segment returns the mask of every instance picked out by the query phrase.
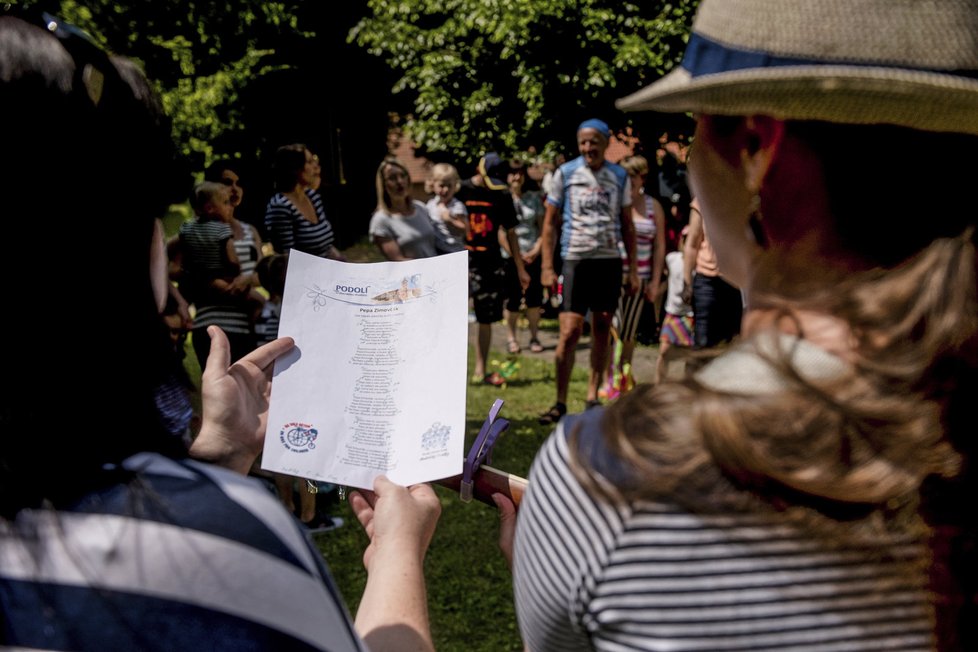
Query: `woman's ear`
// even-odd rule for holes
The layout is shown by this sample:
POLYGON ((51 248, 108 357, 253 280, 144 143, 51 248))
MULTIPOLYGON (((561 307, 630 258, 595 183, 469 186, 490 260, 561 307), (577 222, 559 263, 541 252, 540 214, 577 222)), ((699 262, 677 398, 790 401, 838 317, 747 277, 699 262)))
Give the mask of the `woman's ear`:
POLYGON ((758 193, 763 185, 764 180, 773 162, 779 151, 785 132, 785 125, 783 121, 767 116, 754 115, 746 118, 743 123, 744 135, 744 146, 741 151, 741 161, 745 174, 746 185, 752 193, 758 193))

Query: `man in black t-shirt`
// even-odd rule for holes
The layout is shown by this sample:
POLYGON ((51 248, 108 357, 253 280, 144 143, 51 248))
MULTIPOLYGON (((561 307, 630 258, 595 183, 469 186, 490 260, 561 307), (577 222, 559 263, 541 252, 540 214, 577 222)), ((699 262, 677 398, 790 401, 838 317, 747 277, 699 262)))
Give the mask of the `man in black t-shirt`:
MULTIPOLYGON (((478 336, 473 381, 500 386, 505 381, 498 372, 487 373, 487 361, 490 345, 492 324, 502 320, 505 295, 505 266, 500 249, 498 229, 504 227, 511 251, 519 251, 515 229, 517 221, 511 194, 505 180, 509 166, 495 153, 487 153, 479 161, 475 175, 463 182, 456 196, 466 207, 468 214, 468 226, 465 246, 469 253, 469 289, 478 325, 478 336)), ((514 258, 523 291, 528 287, 530 279, 523 266, 522 260, 519 256, 514 258)))

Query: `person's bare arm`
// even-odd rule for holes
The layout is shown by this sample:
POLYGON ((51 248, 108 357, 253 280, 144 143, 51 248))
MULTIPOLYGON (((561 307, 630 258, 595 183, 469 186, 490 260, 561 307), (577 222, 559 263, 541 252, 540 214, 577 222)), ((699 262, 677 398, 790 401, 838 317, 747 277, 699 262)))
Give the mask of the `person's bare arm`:
POLYGON ((405 487, 392 483, 383 475, 374 480, 373 491, 358 490, 350 494, 350 505, 370 540, 362 558, 367 572, 367 582, 357 610, 354 626, 373 652, 434 651, 434 645, 431 637, 423 563, 441 511, 440 501, 429 485, 423 484, 405 487))
POLYGON ((629 293, 633 294, 637 292, 640 286, 637 269, 636 258, 636 238, 631 205, 622 208, 621 215, 621 226, 622 240, 624 244, 628 258, 630 262, 628 275, 629 293))
POLYGON ((555 234, 560 225, 559 208, 547 202, 544 215, 541 236, 541 282, 544 287, 552 287, 555 281, 554 262, 554 255, 555 234))
POLYGON ((374 236, 373 240, 387 260, 392 261, 398 261, 409 260, 404 254, 401 248, 393 238, 385 238, 378 236, 374 236))
MULTIPOLYGON (((502 250, 511 257, 514 255, 509 238, 508 230, 504 229, 497 229, 497 239, 502 250)), ((520 251, 517 247, 516 252, 520 251)))
POLYGON ((526 271, 523 259, 519 252, 520 251, 515 227, 505 230, 509 251, 515 251, 516 255, 512 256, 516 267, 519 280, 523 291, 525 292, 529 286, 530 282, 530 277, 528 272, 526 271))
POLYGON ((326 254, 326 258, 342 262, 347 262, 347 258, 338 248, 331 244, 326 254))
POLYGON ((180 316, 183 327, 189 330, 193 327, 193 320, 190 311, 190 305, 178 288, 173 282, 168 282, 168 293, 173 299, 176 305, 177 314, 180 316))
POLYGON ((683 301, 688 304, 691 299, 693 272, 695 268, 697 254, 704 237, 702 217, 696 205, 690 205, 689 227, 683 252, 684 257, 683 262, 683 301))
POLYGON ((657 301, 661 292, 663 272, 665 265, 664 261, 666 252, 665 237, 665 212, 661 203, 653 197, 653 214, 656 230, 653 246, 653 255, 651 263, 652 267, 651 271, 652 275, 647 291, 646 298, 653 303, 657 301))
POLYGON ((543 217, 544 213, 539 211, 536 217, 535 224, 537 230, 538 236, 530 250, 524 253, 524 263, 528 265, 537 259, 541 254, 543 242, 542 237, 543 217))

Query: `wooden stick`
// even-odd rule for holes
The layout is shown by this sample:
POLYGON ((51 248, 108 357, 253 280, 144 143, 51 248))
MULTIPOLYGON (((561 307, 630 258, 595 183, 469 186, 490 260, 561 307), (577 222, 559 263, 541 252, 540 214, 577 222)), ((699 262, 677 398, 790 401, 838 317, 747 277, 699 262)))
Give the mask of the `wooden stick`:
MULTIPOLYGON (((495 493, 501 493, 511 500, 518 508, 524 491, 527 485, 527 480, 523 478, 494 468, 483 464, 474 472, 472 492, 474 498, 492 507, 496 506, 491 497, 495 493)), ((435 483, 461 493, 462 475, 436 480, 435 483)))

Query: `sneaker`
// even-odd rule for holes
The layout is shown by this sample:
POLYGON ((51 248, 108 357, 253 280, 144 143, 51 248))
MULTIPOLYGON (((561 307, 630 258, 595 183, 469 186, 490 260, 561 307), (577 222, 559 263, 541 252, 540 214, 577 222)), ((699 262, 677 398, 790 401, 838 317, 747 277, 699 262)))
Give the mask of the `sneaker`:
POLYGON ((566 405, 558 402, 553 405, 549 410, 538 417, 538 423, 541 425, 550 425, 558 423, 561 418, 566 414, 567 410, 566 405))
POLYGON ((341 527, 344 523, 343 518, 327 516, 322 518, 318 517, 309 522, 299 521, 302 525, 309 533, 313 534, 327 532, 341 527))

